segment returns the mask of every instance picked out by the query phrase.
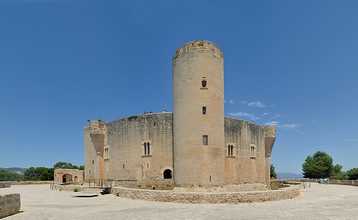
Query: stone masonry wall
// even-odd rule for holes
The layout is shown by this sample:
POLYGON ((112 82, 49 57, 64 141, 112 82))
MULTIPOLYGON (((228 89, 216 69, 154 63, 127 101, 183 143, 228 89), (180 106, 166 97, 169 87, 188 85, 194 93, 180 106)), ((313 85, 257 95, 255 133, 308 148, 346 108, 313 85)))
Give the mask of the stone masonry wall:
POLYGON ((0 195, 0 218, 1 218, 14 214, 18 213, 20 211, 21 203, 20 198, 20 194, 7 194, 3 195, 0 195))
POLYGON ((125 181, 136 182, 139 187, 157 187, 161 185, 164 179, 163 174, 164 170, 169 169, 173 173, 173 156, 172 125, 172 113, 150 113, 138 116, 134 116, 107 123, 108 137, 108 143, 109 155, 106 161, 105 167, 106 173, 106 177, 116 183, 120 183, 125 181), (150 152, 145 155, 144 143, 150 143, 150 152))
POLYGON ((265 136, 264 127, 255 124, 251 122, 229 118, 225 118, 225 163, 224 170, 225 184, 234 184, 257 183, 267 184, 266 181, 267 166, 266 162, 265 141, 265 136), (228 145, 233 145, 233 155, 228 154, 228 145), (254 146, 254 151, 250 148, 254 146))
POLYGON ((112 193, 120 197, 135 199, 164 202, 192 203, 229 203, 258 202, 270 201, 287 199, 291 199, 296 197, 300 195, 300 189, 297 187, 287 188, 280 190, 259 191, 241 192, 226 192, 216 193, 194 192, 179 192, 168 190, 153 190, 133 189, 121 187, 112 188, 112 193))

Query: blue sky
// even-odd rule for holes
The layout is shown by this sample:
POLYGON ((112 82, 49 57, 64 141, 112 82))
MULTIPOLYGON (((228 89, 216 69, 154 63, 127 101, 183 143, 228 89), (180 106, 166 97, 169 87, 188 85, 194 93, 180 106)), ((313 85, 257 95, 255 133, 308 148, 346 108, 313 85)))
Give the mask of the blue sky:
POLYGON ((88 119, 101 119, 109 121, 125 116, 151 111, 172 110, 171 58, 176 48, 193 39, 207 39, 213 41, 221 47, 225 56, 225 114, 256 121, 261 124, 278 124, 278 136, 273 151, 273 162, 279 172, 300 172, 304 158, 317 150, 323 150, 331 154, 336 162, 342 164, 347 169, 358 166, 358 101, 358 1, 290 1, 280 0, 266 1, 134 1, 0 0, 0 167, 21 166, 50 166, 60 160, 81 164, 83 160, 83 128, 88 119))

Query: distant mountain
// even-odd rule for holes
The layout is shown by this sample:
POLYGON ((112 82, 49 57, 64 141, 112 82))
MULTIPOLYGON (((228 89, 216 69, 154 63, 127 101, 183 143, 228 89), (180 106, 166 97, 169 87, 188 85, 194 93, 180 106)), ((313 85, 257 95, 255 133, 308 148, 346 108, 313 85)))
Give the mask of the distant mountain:
POLYGON ((22 175, 23 175, 26 169, 27 168, 12 167, 10 168, 0 168, 0 170, 4 170, 15 173, 22 175))
POLYGON ((278 180, 279 179, 297 179, 302 178, 304 177, 300 174, 294 173, 277 173, 278 180))

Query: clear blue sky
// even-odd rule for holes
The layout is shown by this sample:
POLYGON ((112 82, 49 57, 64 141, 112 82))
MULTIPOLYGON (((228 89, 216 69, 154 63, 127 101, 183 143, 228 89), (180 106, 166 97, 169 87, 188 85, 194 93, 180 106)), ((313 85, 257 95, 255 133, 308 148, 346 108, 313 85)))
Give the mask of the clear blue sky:
POLYGON ((101 119, 109 121, 122 117, 147 111, 160 111, 165 108, 172 110, 171 58, 176 48, 193 39, 206 39, 216 42, 225 53, 225 114, 257 121, 261 124, 271 123, 278 125, 278 136, 273 151, 273 162, 279 172, 300 172, 304 158, 317 150, 323 150, 331 154, 336 162, 342 164, 346 169, 358 166, 358 1, 288 1, 284 0, 238 1, 140 1, 0 0, 0 167, 21 166, 51 166, 59 160, 83 164, 83 128, 88 119, 101 119))

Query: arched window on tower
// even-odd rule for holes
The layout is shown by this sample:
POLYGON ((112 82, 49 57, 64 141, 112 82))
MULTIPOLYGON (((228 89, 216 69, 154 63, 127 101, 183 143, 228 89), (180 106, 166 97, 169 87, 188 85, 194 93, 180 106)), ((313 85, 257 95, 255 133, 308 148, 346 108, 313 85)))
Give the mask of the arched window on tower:
POLYGON ((207 109, 207 107, 206 106, 202 106, 202 114, 205 115, 206 115, 207 109))
POLYGON ((202 89, 203 88, 207 88, 207 80, 205 79, 204 78, 201 82, 202 89))

